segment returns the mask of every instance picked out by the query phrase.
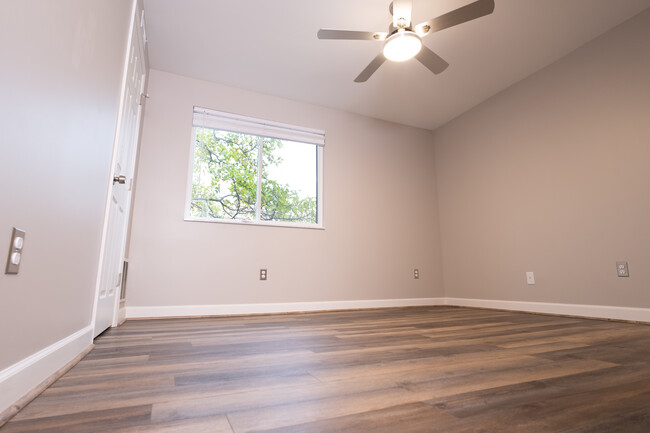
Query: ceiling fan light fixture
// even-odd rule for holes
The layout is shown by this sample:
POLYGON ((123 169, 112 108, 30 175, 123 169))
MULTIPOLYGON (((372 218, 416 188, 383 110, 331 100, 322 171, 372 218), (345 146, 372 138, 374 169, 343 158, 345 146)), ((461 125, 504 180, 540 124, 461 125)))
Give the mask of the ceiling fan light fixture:
POLYGON ((411 58, 418 54, 422 46, 421 38, 414 32, 410 30, 400 29, 398 31, 387 38, 384 44, 383 53, 385 57, 389 60, 400 62, 411 58))

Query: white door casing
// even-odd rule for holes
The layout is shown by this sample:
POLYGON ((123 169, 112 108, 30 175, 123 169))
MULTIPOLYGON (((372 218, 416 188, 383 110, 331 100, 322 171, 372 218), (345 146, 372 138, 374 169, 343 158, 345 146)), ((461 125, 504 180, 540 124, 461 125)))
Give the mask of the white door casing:
POLYGON ((94 330, 94 338, 109 327, 117 325, 117 314, 122 276, 122 269, 127 236, 137 149, 143 104, 146 72, 144 19, 137 0, 134 1, 125 67, 113 155, 112 172, 105 216, 93 316, 94 330))

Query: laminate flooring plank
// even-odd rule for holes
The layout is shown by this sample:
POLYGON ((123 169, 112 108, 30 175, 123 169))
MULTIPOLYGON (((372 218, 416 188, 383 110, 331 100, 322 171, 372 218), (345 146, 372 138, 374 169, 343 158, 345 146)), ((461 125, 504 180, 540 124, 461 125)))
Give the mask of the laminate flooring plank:
POLYGON ((89 411, 82 410, 74 413, 58 416, 45 417, 37 419, 23 420, 14 418, 1 429, 2 433, 75 433, 98 432, 111 432, 121 428, 150 424, 151 410, 150 404, 142 406, 133 406, 107 410, 89 411))
POLYGON ((208 373, 186 375, 188 374, 180 374, 175 376, 174 383, 177 386, 204 385, 209 384, 229 382, 253 381, 259 383, 265 380, 270 380, 291 381, 294 377, 306 376, 310 373, 304 370, 295 368, 295 366, 283 366, 279 368, 271 368, 260 366, 259 368, 253 369, 246 369, 227 372, 219 371, 208 373))
POLYGON ((627 410, 623 413, 603 419, 600 417, 587 421, 576 427, 566 430, 562 433, 646 433, 650 431, 650 408, 644 408, 637 411, 627 410))
MULTIPOLYGON (((576 431, 593 426, 606 424, 613 419, 623 420, 626 415, 643 413, 647 409, 650 402, 650 381, 639 383, 637 390, 626 386, 617 386, 605 389, 601 393, 588 392, 547 397, 536 402, 526 401, 487 411, 449 423, 441 425, 442 431, 451 433, 468 432, 479 426, 485 431, 516 432, 555 432, 576 431)), ((633 429, 639 426, 633 421, 637 417, 630 417, 628 428, 633 429)))
POLYGON ((78 396, 82 399, 86 400, 97 394, 101 398, 112 392, 122 394, 131 390, 154 390, 163 387, 169 387, 174 386, 175 382, 174 377, 170 375, 158 375, 148 377, 128 379, 129 380, 111 380, 107 381, 86 383, 80 382, 61 384, 51 387, 44 391, 45 396, 78 396))
POLYGON ((510 370, 514 368, 529 367, 552 363, 552 360, 526 355, 516 356, 499 357, 493 358, 484 356, 476 357, 451 357, 446 360, 449 362, 432 362, 428 359, 386 363, 371 365, 342 366, 334 368, 313 369, 309 371, 311 375, 323 382, 328 381, 342 381, 346 380, 355 381, 363 378, 369 380, 380 380, 387 377, 398 378, 400 382, 408 381, 410 377, 426 378, 432 380, 457 376, 474 374, 478 371, 485 373, 492 371, 510 370))
POLYGON ((275 365, 285 365, 299 362, 308 364, 319 362, 315 354, 310 351, 297 351, 297 352, 257 354, 234 357, 198 356, 194 359, 181 356, 174 356, 168 359, 138 363, 129 366, 117 362, 113 369, 109 364, 100 367, 76 370, 72 375, 63 377, 67 383, 74 383, 103 382, 111 380, 126 380, 161 375, 172 374, 182 372, 186 374, 208 372, 214 369, 219 370, 230 368, 241 368, 246 366, 253 367, 261 365, 267 365, 271 367, 275 365))
POLYGON ((110 433, 234 433, 226 416, 211 417, 188 419, 164 423, 154 423, 145 425, 135 426, 118 429, 110 433))
POLYGON ((138 355, 134 356, 128 356, 117 358, 86 359, 84 359, 84 363, 75 365, 74 367, 76 374, 86 369, 90 370, 94 373, 104 365, 107 369, 113 369, 123 365, 129 368, 139 364, 143 365, 147 364, 150 358, 150 355, 138 355))
MULTIPOLYGON (((154 409, 160 406, 171 407, 190 405, 190 413, 194 413, 195 405, 202 404, 208 407, 215 404, 219 407, 228 407, 228 402, 232 400, 237 402, 237 408, 243 403, 247 409, 251 406, 245 400, 253 393, 261 389, 267 391, 270 401, 277 401, 277 395, 282 395, 284 389, 300 389, 320 383, 310 375, 279 378, 269 378, 265 380, 256 380, 248 378, 238 382, 218 383, 212 383, 181 387, 173 386, 127 390, 113 390, 100 393, 63 396, 57 396, 53 399, 46 396, 33 402, 17 415, 14 419, 33 419, 70 414, 81 410, 90 411, 100 410, 105 408, 116 409, 140 405, 154 405, 154 409)), ((218 410, 201 411, 206 416, 226 413, 218 410)), ((176 418, 171 417, 165 420, 171 420, 176 418)))
POLYGON ((185 350, 189 350, 193 346, 188 342, 184 342, 182 343, 154 343, 143 345, 109 347, 111 348, 95 347, 87 356, 88 360, 106 359, 107 358, 113 359, 123 357, 127 357, 147 355, 149 356, 158 353, 181 352, 185 350))
POLYGON ((401 385, 412 391, 425 392, 430 389, 431 397, 449 396, 469 392, 515 384, 525 382, 567 376, 580 373, 614 368, 617 364, 594 360, 571 360, 564 363, 543 364, 532 367, 514 368, 504 371, 489 372, 472 375, 467 375, 442 379, 428 379, 417 381, 404 381, 401 385))
POLYGON ((623 364, 644 364, 650 357, 650 338, 634 338, 627 341, 622 341, 618 340, 613 342, 592 344, 587 347, 561 349, 538 355, 559 362, 566 359, 575 358, 587 358, 596 359, 623 364))
POLYGON ((11 420, 0 432, 134 433, 201 432, 233 433, 254 432, 445 432, 545 432, 588 433, 649 431, 650 385, 650 329, 649 325, 456 307, 419 307, 406 308, 229 317, 129 320, 122 327, 110 329, 95 341, 95 348, 85 358, 11 420))
MULTIPOLYGON (((514 330, 521 331, 528 329, 541 328, 549 326, 548 322, 534 323, 529 323, 521 324, 503 321, 498 322, 487 322, 450 326, 442 328, 436 328, 418 329, 422 334, 433 337, 457 337, 466 338, 468 335, 474 337, 479 336, 484 333, 491 333, 497 331, 510 331, 514 330)), ((563 325, 567 325, 573 322, 564 322, 563 325)))
POLYGON ((228 418, 235 432, 249 432, 269 430, 309 423, 376 410, 383 410, 397 405, 417 402, 420 396, 402 388, 391 388, 375 391, 349 394, 325 399, 311 400, 282 405, 277 405, 249 410, 232 412, 228 414, 228 418))
MULTIPOLYGON (((400 383, 397 388, 387 388, 365 392, 352 393, 324 398, 308 395, 299 401, 284 403, 280 397, 272 402, 272 406, 260 407, 243 411, 229 412, 228 416, 235 431, 252 431, 286 427, 292 423, 299 424, 317 421, 327 418, 344 416, 367 411, 381 409, 395 405, 421 401, 440 395, 452 395, 461 391, 483 389, 509 383, 517 383, 524 379, 536 379, 570 374, 576 371, 605 368, 612 364, 595 361, 576 360, 571 366, 555 366, 546 364, 538 367, 521 367, 517 372, 504 374, 495 372, 480 381, 467 377, 459 377, 437 381, 423 374, 411 382, 400 383)), ((348 382, 351 390, 356 389, 354 382, 348 382)), ((376 380, 368 383, 378 383, 376 380)))
MULTIPOLYGON (((294 404, 307 401, 331 399, 361 391, 379 392, 383 389, 399 387, 403 381, 412 382, 433 381, 437 378, 449 380, 452 375, 458 377, 471 374, 479 368, 483 373, 501 374, 514 368, 523 369, 551 363, 551 361, 528 356, 517 358, 503 358, 496 362, 490 362, 486 364, 484 360, 475 360, 463 364, 454 362, 429 365, 422 364, 416 365, 403 364, 396 367, 381 365, 369 368, 364 374, 356 369, 350 376, 340 372, 339 376, 320 377, 320 383, 306 384, 300 387, 288 387, 278 388, 273 392, 264 392, 264 388, 250 388, 247 392, 222 394, 215 398, 206 398, 176 401, 154 405, 154 419, 168 419, 215 414, 220 410, 227 407, 226 412, 294 404), (249 402, 253 402, 254 406, 249 406, 249 402)), ((432 396, 429 390, 425 390, 425 396, 432 396)))
POLYGON ((442 396, 426 402, 453 415, 458 418, 466 418, 482 413, 488 413, 506 407, 512 407, 525 404, 537 404, 550 398, 585 393, 604 393, 606 389, 610 388, 616 385, 622 385, 636 390, 636 382, 650 380, 650 371, 642 371, 622 366, 608 369, 555 377, 548 379, 536 380, 495 387, 464 393, 459 393, 452 396, 442 396))
POLYGON ((423 403, 418 402, 394 406, 387 408, 333 418, 329 418, 313 422, 300 424, 275 429, 259 430, 255 432, 260 433, 330 433, 334 432, 343 433, 361 433, 365 432, 380 433, 429 433, 437 431, 435 427, 454 418, 443 412, 423 403))
POLYGON ((254 417, 260 409, 266 409, 270 411, 301 403, 347 398, 351 395, 361 394, 368 395, 384 393, 388 389, 399 389, 394 379, 386 378, 380 381, 374 380, 361 380, 353 382, 342 381, 319 383, 308 383, 292 386, 265 387, 261 386, 247 388, 237 392, 229 392, 196 398, 176 399, 153 404, 152 419, 158 422, 189 418, 200 416, 209 416, 245 412, 254 417))

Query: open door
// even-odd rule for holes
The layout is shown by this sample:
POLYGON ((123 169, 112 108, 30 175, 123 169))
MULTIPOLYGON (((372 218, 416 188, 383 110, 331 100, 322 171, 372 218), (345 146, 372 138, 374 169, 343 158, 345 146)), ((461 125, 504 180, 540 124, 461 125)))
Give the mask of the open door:
POLYGON ((144 89, 146 78, 145 41, 144 18, 138 0, 134 0, 133 13, 126 60, 113 156, 113 175, 107 203, 96 291, 96 300, 94 310, 94 338, 109 327, 116 325, 125 248, 128 229, 135 165, 143 105, 145 100, 144 89))

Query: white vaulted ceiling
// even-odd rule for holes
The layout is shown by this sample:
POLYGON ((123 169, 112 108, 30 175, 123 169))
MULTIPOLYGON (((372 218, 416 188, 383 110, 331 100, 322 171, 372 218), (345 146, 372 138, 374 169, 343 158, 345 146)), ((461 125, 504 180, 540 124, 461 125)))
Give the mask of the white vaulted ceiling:
MULTIPOLYGON (((371 31, 386 31, 391 19, 387 0, 144 0, 151 68, 347 111, 427 129, 434 129, 502 90, 546 66, 650 6, 650 0, 497 0, 493 14, 424 37, 424 44, 445 59, 451 65, 441 75, 434 75, 415 59, 400 63, 385 62, 365 84, 352 81, 380 51, 383 44, 373 41, 319 40, 316 35, 319 27, 371 31)), ((413 23, 419 23, 470 3, 473 0, 413 0, 413 23)))

